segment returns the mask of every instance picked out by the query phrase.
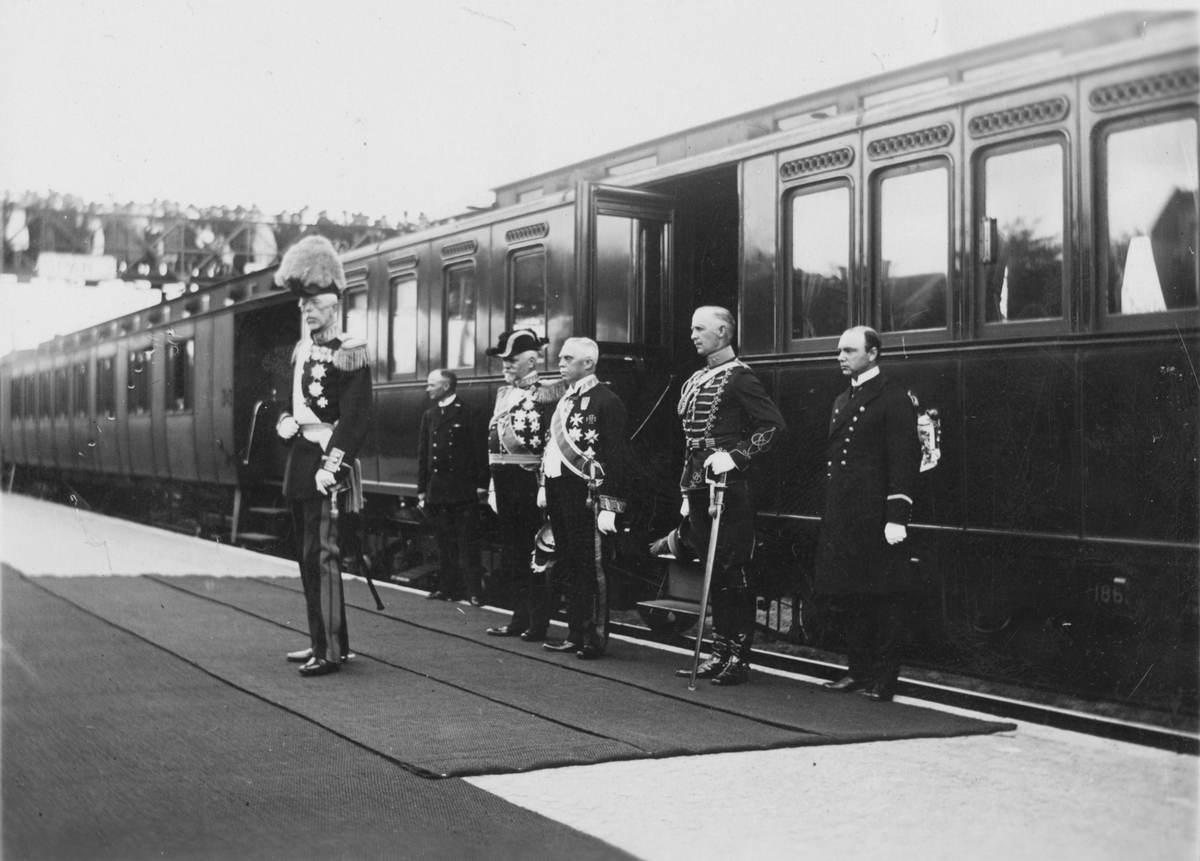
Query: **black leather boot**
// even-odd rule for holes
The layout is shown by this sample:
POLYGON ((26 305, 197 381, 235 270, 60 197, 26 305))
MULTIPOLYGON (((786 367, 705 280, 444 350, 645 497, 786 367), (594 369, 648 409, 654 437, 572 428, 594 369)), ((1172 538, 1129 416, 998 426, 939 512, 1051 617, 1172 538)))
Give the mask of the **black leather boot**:
POLYGON ((719 686, 733 686, 742 684, 748 681, 750 668, 750 653, 753 633, 744 633, 732 638, 729 648, 729 658, 719 673, 711 679, 711 684, 719 686))
MULTIPOLYGON (((722 635, 714 634, 713 639, 713 650, 709 658, 702 662, 698 667, 696 677, 702 679, 712 678, 718 675, 724 667, 729 657, 729 643, 722 635)), ((676 670, 675 676, 691 678, 691 667, 676 670)))

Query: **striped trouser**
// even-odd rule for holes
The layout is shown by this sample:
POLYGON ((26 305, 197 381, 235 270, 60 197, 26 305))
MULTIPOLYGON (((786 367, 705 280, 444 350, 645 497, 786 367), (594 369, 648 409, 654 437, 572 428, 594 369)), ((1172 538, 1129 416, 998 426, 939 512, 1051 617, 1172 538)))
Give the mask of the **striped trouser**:
POLYGON ((331 516, 330 496, 292 500, 293 525, 297 536, 299 564, 306 602, 311 644, 314 656, 339 663, 349 651, 336 524, 331 516))

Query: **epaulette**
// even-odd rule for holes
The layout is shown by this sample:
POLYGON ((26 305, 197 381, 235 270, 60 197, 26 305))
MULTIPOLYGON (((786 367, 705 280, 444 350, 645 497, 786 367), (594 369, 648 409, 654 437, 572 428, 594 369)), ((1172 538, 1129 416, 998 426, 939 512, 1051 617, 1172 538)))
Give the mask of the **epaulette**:
POLYGON ((560 378, 552 383, 540 382, 540 384, 531 391, 530 396, 537 403, 556 403, 561 400, 566 391, 567 384, 560 378))
POLYGON ((363 339, 348 337, 342 341, 340 348, 334 353, 334 366, 341 371, 352 372, 367 366, 368 360, 367 342, 363 339))

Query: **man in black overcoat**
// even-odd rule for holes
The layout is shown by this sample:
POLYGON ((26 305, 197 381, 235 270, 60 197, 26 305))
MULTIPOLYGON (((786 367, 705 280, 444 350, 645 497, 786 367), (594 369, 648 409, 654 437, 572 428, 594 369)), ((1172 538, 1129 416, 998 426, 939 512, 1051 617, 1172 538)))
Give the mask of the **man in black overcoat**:
POLYGON ((438 587, 428 598, 454 601, 469 599, 476 605, 482 605, 478 506, 487 502, 489 476, 486 423, 481 411, 456 396, 457 376, 450 370, 435 370, 428 375, 426 389, 432 404, 423 415, 419 435, 418 458, 418 505, 431 515, 435 529, 440 566, 438 587))
POLYGON ((624 485, 628 459, 628 439, 625 432, 626 410, 619 398, 596 379, 595 370, 599 355, 597 342, 587 338, 567 338, 559 352, 559 368, 567 388, 551 419, 551 427, 543 458, 544 486, 538 497, 539 506, 548 509, 555 544, 556 572, 566 583, 568 634, 564 641, 542 645, 550 651, 573 651, 582 659, 594 659, 604 654, 608 638, 607 575, 603 567, 599 534, 616 533, 616 517, 627 509, 624 485), (589 481, 602 477, 603 484, 589 492, 589 481))
POLYGON ((486 352, 502 361, 506 385, 499 388, 488 431, 488 453, 503 560, 503 569, 512 598, 512 615, 507 624, 486 629, 491 636, 519 637, 529 643, 544 640, 549 624, 551 592, 545 571, 533 572, 532 563, 536 536, 543 523, 543 513, 537 508, 538 476, 553 413, 565 387, 561 381, 541 381, 537 370, 541 349, 547 342, 531 329, 525 328, 502 332, 497 345, 486 352))
MULTIPOLYGON (((732 686, 748 681, 756 608, 755 595, 746 570, 754 545, 753 520, 746 474, 752 462, 777 446, 787 426, 753 370, 739 360, 732 346, 737 324, 726 308, 705 305, 694 312, 691 329, 693 343, 706 365, 685 382, 677 409, 683 424, 686 450, 681 485, 687 529, 679 527, 664 542, 677 558, 706 559, 713 518, 709 510, 709 476, 724 476, 727 486, 711 581, 714 644, 712 654, 697 670, 697 678, 708 678, 716 686, 732 686)), ((690 676, 691 668, 677 670, 677 675, 690 676)), ((656 542, 651 552, 661 552, 664 544, 656 542)))
POLYGON ((912 589, 907 529, 921 457, 916 411, 908 394, 877 367, 882 343, 875 330, 862 326, 848 329, 839 340, 839 365, 852 384, 833 404, 827 452, 827 493, 815 563, 816 591, 842 610, 847 620, 849 667, 845 676, 824 686, 835 693, 859 690, 875 701, 891 700, 898 678, 900 654, 907 635, 904 594, 912 589))
POLYGON ((341 333, 340 295, 346 287, 343 267, 331 242, 323 237, 311 236, 300 240, 286 252, 274 277, 278 285, 288 287, 299 299, 305 334, 293 353, 294 368, 290 407, 277 419, 276 432, 290 444, 283 492, 291 504, 312 647, 288 654, 288 661, 301 663, 300 674, 316 677, 337 671, 350 653, 343 598, 334 493, 345 499, 340 508, 357 512, 362 503, 361 476, 356 456, 366 438, 372 409, 372 387, 366 342, 341 333))

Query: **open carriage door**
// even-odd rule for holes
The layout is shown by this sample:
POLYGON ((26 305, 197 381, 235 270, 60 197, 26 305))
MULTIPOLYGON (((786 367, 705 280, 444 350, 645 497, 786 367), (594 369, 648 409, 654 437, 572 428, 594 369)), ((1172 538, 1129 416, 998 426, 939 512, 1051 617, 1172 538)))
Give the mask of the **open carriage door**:
POLYGON ((576 332, 592 332, 601 349, 603 371, 609 375, 633 372, 640 376, 659 370, 667 360, 670 342, 671 231, 673 219, 673 200, 666 196, 638 190, 582 182, 577 186, 576 203, 577 293, 576 332))

